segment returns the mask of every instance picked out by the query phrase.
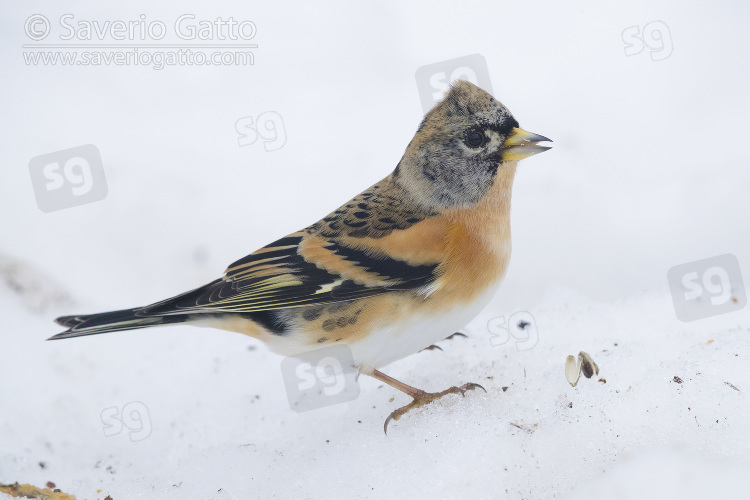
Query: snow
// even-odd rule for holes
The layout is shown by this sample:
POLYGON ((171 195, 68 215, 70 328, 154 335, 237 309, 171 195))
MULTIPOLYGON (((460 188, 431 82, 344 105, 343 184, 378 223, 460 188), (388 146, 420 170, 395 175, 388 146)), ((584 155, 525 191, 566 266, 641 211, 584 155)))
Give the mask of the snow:
POLYGON ((677 320, 666 275, 672 266, 729 253, 737 256, 746 285, 750 279, 750 157, 739 145, 749 133, 747 5, 692 2, 574 2, 526 4, 335 4, 325 9, 309 4, 289 8, 241 3, 104 6, 88 2, 67 11, 54 2, 2 7, 3 96, 0 251, 0 483, 54 484, 79 498, 491 498, 747 498, 750 487, 749 389, 750 307, 686 323, 677 320), (430 392, 473 381, 488 389, 446 398, 391 422, 387 437, 381 430, 386 416, 409 398, 372 379, 361 377, 359 398, 301 414, 289 409, 279 357, 252 339, 228 332, 179 326, 44 343, 60 329, 50 321, 60 314, 103 311, 153 302, 212 280, 233 260, 315 220, 392 170, 422 117, 413 73, 421 66, 475 52, 486 57, 494 91, 527 129, 553 138, 555 149, 521 163, 513 192, 513 256, 507 280, 490 305, 457 337, 384 368, 388 375, 430 392), (23 22, 37 12, 54 19, 69 11, 79 19, 173 19, 183 13, 252 19, 259 26, 254 67, 32 67, 22 63, 23 22), (47 214, 38 210, 27 170, 30 158, 83 144, 96 144, 104 162, 109 192, 104 200, 47 214), (659 19, 668 24, 675 51, 665 60, 653 62, 647 52, 626 58, 621 32, 659 19), (278 150, 266 151, 260 142, 239 148, 236 121, 268 111, 281 115, 287 142, 278 150), (538 343, 497 342, 498 324, 523 310, 534 317, 538 343), (571 387, 564 377, 564 358, 584 350, 599 364, 600 375, 571 387), (125 407, 137 412, 120 433, 111 417, 125 407))
MULTIPOLYGON (((13 402, 0 431, 3 440, 2 473, 5 482, 19 478, 39 485, 49 480, 86 498, 104 498, 93 493, 99 488, 114 498, 287 498, 498 497, 547 498, 576 491, 575 497, 598 498, 614 484, 630 485, 632 498, 642 498, 644 480, 665 491, 685 492, 681 476, 687 473, 699 487, 686 492, 692 494, 720 479, 729 481, 727 498, 746 490, 749 437, 746 429, 749 333, 730 319, 714 320, 710 327, 691 328, 675 321, 666 293, 655 293, 617 303, 595 305, 560 289, 536 310, 540 341, 533 349, 519 352, 512 343, 493 348, 480 320, 471 324, 466 337, 442 342, 443 351, 426 351, 391 365, 388 374, 430 390, 474 380, 488 390, 447 397, 391 423, 388 436, 381 431, 384 418, 398 405, 409 402, 405 396, 368 378, 360 378, 362 393, 355 401, 297 414, 288 407, 278 358, 240 335, 182 327, 43 344, 43 352, 26 336, 12 335, 7 350, 15 354, 4 367, 3 401, 13 402), (139 401, 148 408, 150 435, 131 440, 128 429, 107 438, 101 417, 103 409, 139 401), (563 358, 584 346, 599 364, 605 383, 583 379, 572 389, 563 376, 563 358)), ((17 331, 45 332, 47 319, 20 311, 5 329, 17 331)), ((18 300, 5 290, 4 303, 18 300)))

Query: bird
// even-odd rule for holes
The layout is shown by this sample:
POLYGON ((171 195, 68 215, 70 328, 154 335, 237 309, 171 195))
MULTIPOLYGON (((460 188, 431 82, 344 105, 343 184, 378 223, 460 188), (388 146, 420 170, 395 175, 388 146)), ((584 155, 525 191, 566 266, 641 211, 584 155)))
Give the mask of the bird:
POLYGON ((426 113, 394 171, 315 223, 279 239, 229 265, 222 277, 198 288, 146 306, 108 312, 58 317, 55 321, 68 329, 47 340, 55 340, 165 325, 186 324, 238 332, 264 342, 273 353, 294 357, 328 346, 343 345, 350 349, 353 368, 409 395, 413 402, 391 412, 383 426, 387 435, 389 422, 447 395, 485 388, 473 382, 432 393, 413 387, 382 373, 379 368, 429 347, 464 327, 489 303, 506 273, 511 253, 510 213, 512 185, 519 161, 550 149, 548 138, 522 129, 506 106, 478 86, 462 79, 452 82, 442 99, 426 113))

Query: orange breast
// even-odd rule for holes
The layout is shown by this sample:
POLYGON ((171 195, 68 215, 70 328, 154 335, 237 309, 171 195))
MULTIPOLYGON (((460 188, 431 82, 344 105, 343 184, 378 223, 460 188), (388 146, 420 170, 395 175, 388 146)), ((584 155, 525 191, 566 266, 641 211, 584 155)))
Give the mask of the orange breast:
POLYGON ((511 250, 510 211, 512 181, 515 173, 515 166, 507 166, 500 172, 492 188, 477 206, 469 209, 455 209, 444 214, 450 227, 447 233, 446 257, 441 267, 442 275, 436 284, 435 299, 445 296, 445 300, 471 302, 484 293, 488 287, 496 286, 505 274, 509 262, 511 250))

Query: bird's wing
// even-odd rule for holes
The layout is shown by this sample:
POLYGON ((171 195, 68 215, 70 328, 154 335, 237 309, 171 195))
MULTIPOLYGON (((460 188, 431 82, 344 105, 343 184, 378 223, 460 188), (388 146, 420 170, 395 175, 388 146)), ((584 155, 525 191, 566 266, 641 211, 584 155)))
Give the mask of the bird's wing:
POLYGON ((161 315, 228 312, 245 313, 351 300, 398 290, 427 290, 440 273, 441 252, 428 246, 440 246, 443 239, 439 233, 440 227, 428 222, 435 216, 412 208, 393 192, 375 185, 317 223, 304 230, 280 239, 230 265, 223 277, 203 287, 141 309, 139 315, 161 315), (389 249, 389 242, 394 247, 393 253, 389 249))

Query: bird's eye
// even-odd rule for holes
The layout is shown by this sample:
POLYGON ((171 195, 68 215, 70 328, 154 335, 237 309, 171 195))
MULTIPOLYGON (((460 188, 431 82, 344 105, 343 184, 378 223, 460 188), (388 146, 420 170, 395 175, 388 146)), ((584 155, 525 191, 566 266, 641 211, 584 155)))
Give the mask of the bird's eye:
POLYGON ((485 137, 483 133, 478 131, 470 131, 466 137, 465 142, 469 147, 473 148, 477 148, 483 145, 484 141, 485 141, 485 137))

